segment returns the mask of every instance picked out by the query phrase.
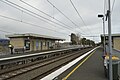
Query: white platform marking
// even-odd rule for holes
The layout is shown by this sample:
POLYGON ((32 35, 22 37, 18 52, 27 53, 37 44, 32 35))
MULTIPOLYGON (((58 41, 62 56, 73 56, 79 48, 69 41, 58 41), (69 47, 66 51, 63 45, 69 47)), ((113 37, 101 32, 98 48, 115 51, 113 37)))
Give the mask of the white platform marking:
POLYGON ((52 80, 61 74, 69 68, 75 64, 82 59, 88 55, 96 49, 99 47, 97 47, 88 52, 79 57, 66 65, 55 71, 41 79, 39 80, 52 80))

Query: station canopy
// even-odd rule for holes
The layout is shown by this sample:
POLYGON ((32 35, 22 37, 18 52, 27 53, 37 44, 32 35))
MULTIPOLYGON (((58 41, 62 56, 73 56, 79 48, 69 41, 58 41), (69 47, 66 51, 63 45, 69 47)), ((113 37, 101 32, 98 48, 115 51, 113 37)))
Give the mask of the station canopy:
POLYGON ((23 34, 13 34, 7 35, 5 36, 9 38, 13 38, 26 37, 32 37, 37 38, 50 39, 55 40, 64 41, 66 40, 58 37, 56 37, 50 36, 37 34, 31 33, 27 33, 23 34))

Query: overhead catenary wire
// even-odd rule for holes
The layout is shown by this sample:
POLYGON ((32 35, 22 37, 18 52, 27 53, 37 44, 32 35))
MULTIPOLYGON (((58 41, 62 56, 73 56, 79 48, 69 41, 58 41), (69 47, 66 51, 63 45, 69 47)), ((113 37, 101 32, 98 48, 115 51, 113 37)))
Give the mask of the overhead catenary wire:
POLYGON ((39 9, 33 6, 26 2, 22 0, 20 0, 21 2, 33 8, 46 15, 52 18, 55 18, 51 16, 43 11, 42 11, 39 9))
POLYGON ((54 5, 48 0, 47 0, 48 2, 49 3, 57 10, 65 17, 75 25, 77 25, 68 17, 61 11, 54 5))
POLYGON ((8 2, 8 3, 12 3, 11 4, 16 6, 20 8, 29 12, 33 14, 46 20, 56 24, 70 30, 72 31, 74 30, 70 28, 62 25, 51 20, 40 15, 32 11, 25 8, 14 3, 8 0, 4 0, 8 2))
MULTIPOLYGON (((23 12, 33 17, 38 19, 51 25, 54 26, 54 25, 38 17, 34 15, 29 13, 29 12, 24 11, 21 9, 10 4, 6 2, 1 0, 1 2, 2 2, 18 10, 22 11, 22 15, 23 13, 23 12)), ((64 28, 58 27, 62 29, 64 28)), ((22 19, 21 20, 22 22, 22 19)), ((60 25, 59 24, 59 26, 60 26, 60 25)), ((70 29, 70 31, 71 31, 71 30, 70 29)))
POLYGON ((67 25, 61 21, 53 17, 46 13, 35 7, 26 2, 22 0, 20 0, 21 2, 27 5, 40 12, 53 19, 66 26, 71 27, 67 25))
POLYGON ((104 10, 103 17, 105 18, 101 18, 104 20, 103 26, 104 26, 103 32, 104 34, 107 33, 107 30, 105 26, 106 26, 105 24, 106 22, 106 17, 107 19, 106 15, 107 7, 107 2, 108 1, 104 0, 104 8, 103 6, 104 10))
POLYGON ((3 30, 1 30, 0 28, 0 32, 9 33, 14 33, 9 31, 3 30))
POLYGON ((70 0, 71 3, 78 15, 81 19, 85 26, 86 26, 86 25, 82 17, 79 13, 72 1, 73 0, 70 0))
MULTIPOLYGON (((22 0, 20 0, 20 1, 29 6, 35 9, 36 10, 37 10, 42 13, 48 16, 61 23, 64 24, 64 23, 55 18, 44 12, 33 6, 26 2, 22 0)), ((77 25, 73 22, 65 15, 57 8, 55 7, 57 6, 51 5, 55 8, 63 15, 74 24, 75 24, 75 26, 77 25)), ((51 2, 51 4, 52 4, 52 3, 51 2)), ((71 28, 72 28, 72 27, 71 26, 71 28)), ((82 34, 82 33, 81 32, 81 34, 82 34)))
MULTIPOLYGON (((103 20, 104 18, 104 24, 106 22, 107 16, 106 18, 107 15, 106 10, 107 12, 108 8, 107 0, 104 0, 104 15, 103 13, 104 17, 103 20)), ((106 26, 105 28, 105 34, 107 31, 106 26)))
POLYGON ((21 11, 21 22, 23 18, 23 11, 21 11))
MULTIPOLYGON (((107 0, 104 0, 104 14, 107 9, 108 11, 108 7, 107 0)), ((111 9, 111 13, 112 13, 114 9, 115 3, 116 0, 113 0, 112 6, 111 9)))
POLYGON ((113 0, 113 2, 111 12, 112 13, 114 9, 115 0, 113 0))
POLYGON ((68 35, 68 34, 61 32, 59 32, 55 30, 44 27, 31 23, 23 21, 21 22, 21 20, 20 20, 6 16, 2 15, 0 15, 0 17, 1 17, 15 21, 22 23, 26 24, 40 28, 46 29, 51 31, 59 33, 68 35))
POLYGON ((40 15, 36 13, 25 8, 14 3, 10 1, 6 0, 4 0, 12 4, 13 5, 17 6, 18 7, 31 13, 44 19, 51 22, 63 27, 70 30, 71 29, 67 27, 53 21, 40 15))
POLYGON ((99 36, 83 36, 86 37, 101 37, 99 36))
POLYGON ((105 16, 106 8, 106 0, 104 0, 104 14, 105 16))
MULTIPOLYGON (((72 23, 76 26, 77 26, 78 29, 80 27, 76 24, 68 17, 60 10, 53 4, 48 0, 47 0, 50 5, 51 5, 58 11, 66 18, 72 23)), ((82 34, 84 33, 79 32, 82 34)), ((81 30, 81 29, 80 28, 80 30, 81 30)))
POLYGON ((108 7, 107 0, 104 0, 104 14, 106 14, 106 11, 108 7))
MULTIPOLYGON (((70 0, 70 1, 72 5, 75 10, 82 21, 85 27, 86 26, 87 27, 87 26, 82 17, 73 3, 72 0, 70 0)), ((91 31, 89 29, 90 32, 91 34, 91 31)), ((88 28, 86 28, 88 29, 90 28, 88 28)))

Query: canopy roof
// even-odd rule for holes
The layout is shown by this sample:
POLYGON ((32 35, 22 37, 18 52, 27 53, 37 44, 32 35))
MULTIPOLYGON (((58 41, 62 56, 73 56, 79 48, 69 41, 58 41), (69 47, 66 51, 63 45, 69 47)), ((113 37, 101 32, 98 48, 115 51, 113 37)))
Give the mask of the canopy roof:
POLYGON ((37 34, 31 33, 26 33, 24 34, 14 34, 6 35, 6 37, 11 38, 26 37, 29 37, 42 38, 46 39, 59 40, 63 41, 66 40, 61 38, 55 37, 44 35, 37 34))

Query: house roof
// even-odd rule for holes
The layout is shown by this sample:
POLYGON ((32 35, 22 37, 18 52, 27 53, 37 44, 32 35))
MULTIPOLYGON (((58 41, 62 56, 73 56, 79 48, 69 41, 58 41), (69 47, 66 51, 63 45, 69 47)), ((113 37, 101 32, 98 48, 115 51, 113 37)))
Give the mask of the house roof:
POLYGON ((6 37, 11 38, 24 37, 30 37, 43 38, 48 39, 59 40, 63 41, 66 40, 61 38, 55 37, 44 35, 37 34, 31 33, 26 33, 24 34, 14 34, 6 35, 6 37))

